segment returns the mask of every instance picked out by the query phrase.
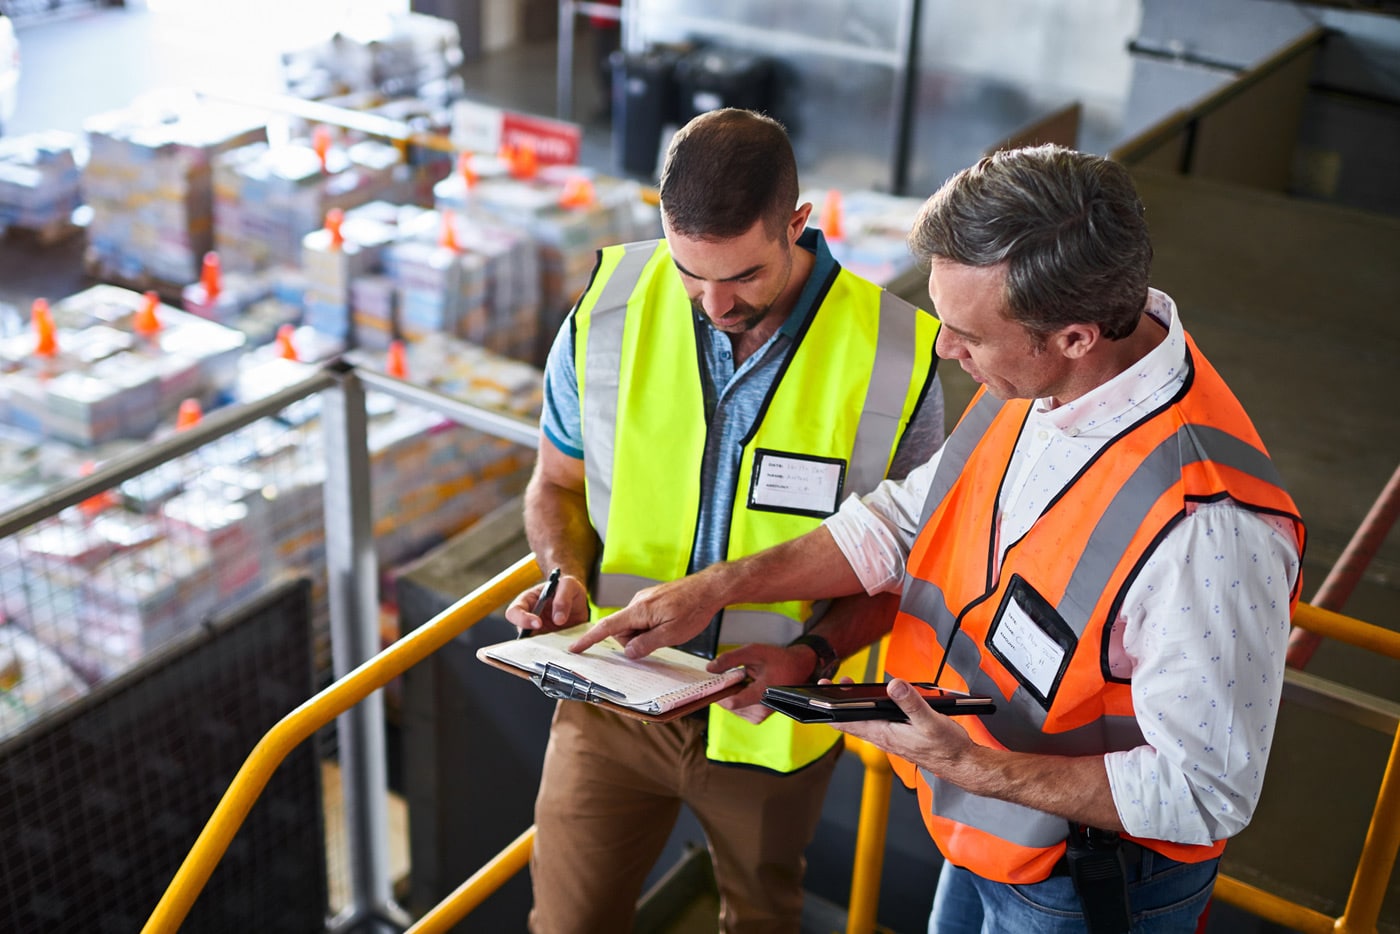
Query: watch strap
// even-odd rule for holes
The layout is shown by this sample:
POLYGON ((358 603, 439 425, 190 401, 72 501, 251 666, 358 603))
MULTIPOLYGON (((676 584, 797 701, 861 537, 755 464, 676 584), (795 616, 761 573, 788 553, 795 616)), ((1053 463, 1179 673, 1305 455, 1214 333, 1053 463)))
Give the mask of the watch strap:
POLYGON ((811 676, 811 681, 834 678, 839 662, 839 657, 827 639, 822 636, 812 633, 805 633, 788 643, 788 647, 803 645, 810 648, 816 656, 816 664, 811 676))

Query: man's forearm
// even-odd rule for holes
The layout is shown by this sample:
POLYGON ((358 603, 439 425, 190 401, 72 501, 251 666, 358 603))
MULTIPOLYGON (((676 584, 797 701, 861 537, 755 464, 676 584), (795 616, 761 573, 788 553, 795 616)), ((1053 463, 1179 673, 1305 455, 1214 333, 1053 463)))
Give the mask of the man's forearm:
POLYGON ((868 595, 861 594, 836 598, 822 618, 810 631, 828 641, 838 657, 844 659, 877 641, 890 631, 899 605, 899 595, 890 593, 868 595))
POLYGON ((598 538, 590 523, 584 496, 537 477, 527 485, 524 511, 526 535, 540 567, 547 570, 557 567, 566 575, 585 582, 596 558, 598 538))
POLYGON ((1113 799, 1102 756, 1064 757, 1020 753, 978 746, 960 766, 952 766, 943 774, 947 779, 979 795, 996 798, 1064 817, 1069 820, 1106 830, 1123 831, 1123 827, 1113 799))
POLYGON ((827 530, 820 528, 801 537, 737 561, 718 563, 690 576, 641 590, 625 608, 608 617, 572 645, 570 650, 580 652, 611 635, 626 645, 629 657, 641 657, 662 646, 680 644, 700 633, 715 614, 729 605, 832 598, 863 592, 860 582, 827 530))
POLYGON ((840 597, 864 592, 859 579, 827 530, 820 527, 802 536, 745 558, 713 565, 703 571, 707 601, 713 603, 716 609, 738 603, 771 603, 789 600, 815 600, 840 597))

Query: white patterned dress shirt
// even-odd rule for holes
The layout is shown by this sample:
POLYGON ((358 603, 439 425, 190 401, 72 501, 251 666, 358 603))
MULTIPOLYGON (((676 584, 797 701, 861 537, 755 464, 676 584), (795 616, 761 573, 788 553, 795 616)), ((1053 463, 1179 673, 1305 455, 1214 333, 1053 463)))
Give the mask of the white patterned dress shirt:
MULTIPOLYGON (((1289 629, 1289 597, 1301 562, 1288 522, 1223 501, 1197 506, 1166 535, 1129 588, 1110 640, 1110 669, 1115 676, 1131 678, 1135 714, 1148 745, 1104 755, 1115 806, 1126 830, 1137 837, 1203 845, 1235 834, 1248 823, 1259 800, 1281 691, 1289 629)), ((1128 370, 1075 401, 1051 409, 1048 400, 1036 400, 1015 450, 999 508, 998 541, 1018 541, 1044 507, 1105 443, 1177 393, 1185 378, 1186 343, 1173 301, 1152 289, 1146 311, 1169 330, 1166 339, 1128 370)), ((900 591, 906 562, 939 454, 901 481, 887 481, 863 499, 851 496, 825 524, 869 593, 900 591)))

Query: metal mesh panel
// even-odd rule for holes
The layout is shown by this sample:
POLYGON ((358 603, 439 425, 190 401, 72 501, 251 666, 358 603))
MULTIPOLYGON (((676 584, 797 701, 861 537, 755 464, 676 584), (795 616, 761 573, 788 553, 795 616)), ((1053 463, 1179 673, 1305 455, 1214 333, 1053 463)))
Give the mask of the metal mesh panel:
MULTIPOLYGON (((20 731, 37 716, 61 706, 123 671, 214 613, 254 595, 284 575, 313 578, 313 607, 324 607, 321 468, 315 459, 314 431, 265 418, 181 458, 166 463, 0 541, 0 669, 4 676, 0 718, 0 738, 20 731)), ((324 608, 314 613, 324 631, 324 608)))
MULTIPOLYGON (((110 930, 135 930, 150 911, 231 778, 263 732, 330 678, 323 516, 324 458, 312 407, 299 403, 128 480, 0 540, 0 743, 25 751, 14 767, 44 776, 42 783, 17 782, 0 790, 0 812, 37 813, 24 848, 7 854, 0 917, 30 917, 3 910, 33 911, 33 930, 65 929, 63 923, 38 923, 47 912, 66 923, 81 907, 111 902, 133 867, 165 867, 128 907, 140 917, 136 923, 113 908, 110 930), (207 620, 294 578, 308 580, 302 615, 284 636, 306 638, 295 650, 268 642, 264 654, 236 649, 205 656, 189 687, 223 683, 228 696, 205 695, 210 706, 191 735, 184 689, 165 691, 163 703, 113 698, 112 689, 203 629, 207 620), (47 739, 50 720, 79 716, 83 730, 109 730, 111 735, 78 743, 47 739), (73 864, 63 855, 75 840, 84 842, 96 864, 73 864), (296 693, 287 691, 277 671, 295 664, 296 693), (109 760, 136 770, 130 775, 102 771, 109 760)), ((244 829, 218 872, 241 875, 240 892, 270 892, 308 868, 317 878, 291 888, 321 894, 327 889, 319 772, 313 768, 300 795, 261 802, 264 830, 244 829), (267 828, 290 820, 315 831, 314 850, 266 837, 267 828)), ((49 486, 73 466, 62 446, 43 442, 31 472, 35 487, 49 486)), ((237 924, 238 910, 226 908, 223 922, 209 917, 193 930, 284 930, 275 926, 237 924)), ((312 912, 287 917, 316 917, 319 930, 325 894, 312 912)), ((296 753, 317 760, 314 744, 296 753)), ((271 901, 260 896, 244 899, 251 907, 271 901)), ((106 930, 95 923, 66 929, 106 930)))
MULTIPOLYGON (((372 392, 364 396, 371 502, 355 502, 344 490, 326 490, 328 462, 346 453, 328 450, 322 415, 342 394, 311 392, 327 382, 314 367, 279 360, 280 367, 240 371, 237 397, 254 408, 227 420, 223 435, 205 423, 159 442, 171 459, 143 472, 131 442, 112 442, 83 449, 54 442, 0 439, 0 497, 6 509, 44 495, 53 504, 8 516, 0 542, 0 743, 19 744, 99 694, 172 644, 186 638, 212 616, 294 577, 308 580, 313 684, 321 688, 333 678, 327 566, 327 501, 337 510, 368 510, 376 560, 387 580, 401 564, 469 526, 523 488, 534 458, 532 449, 465 426, 434 410, 432 399, 372 392), (112 475, 114 485, 63 493, 63 484, 86 469, 112 475)), ((540 408, 540 371, 460 342, 444 341, 409 357, 419 383, 449 399, 473 403, 533 422, 540 408)), ((333 910, 346 904, 348 844, 341 821, 332 819, 326 838, 333 910)), ((49 797, 61 801, 85 773, 71 762, 52 765, 49 797)), ((65 815, 70 834, 106 834, 100 812, 65 815)), ((338 757, 337 731, 332 725, 315 738, 321 757, 338 757)), ((143 821, 171 821, 167 814, 143 814, 112 833, 140 834, 143 821)), ((148 738, 131 729, 121 742, 124 755, 135 756, 148 738)), ((259 669, 256 664, 238 675, 248 691, 262 691, 259 669)), ((390 603, 382 639, 396 638, 390 603)), ((356 821, 364 802, 351 802, 346 815, 356 821)), ((300 816, 322 826, 320 809, 300 816)), ((236 749, 237 762, 251 749, 251 741, 236 749)), ((189 779, 168 768, 172 785, 189 779)), ((330 801, 335 785, 317 788, 330 801)), ((228 777, 211 784, 222 792, 228 777)))
MULTIPOLYGON (((188 632, 82 698, 0 744, 0 825, 7 828, 6 846, 0 849, 0 913, 10 930, 125 932, 139 930, 248 753, 265 731, 312 693, 308 585, 289 580, 199 630, 188 632)), ((314 746, 304 743, 278 768, 195 905, 183 930, 206 932, 309 932, 323 929, 326 901, 318 761, 314 746)))

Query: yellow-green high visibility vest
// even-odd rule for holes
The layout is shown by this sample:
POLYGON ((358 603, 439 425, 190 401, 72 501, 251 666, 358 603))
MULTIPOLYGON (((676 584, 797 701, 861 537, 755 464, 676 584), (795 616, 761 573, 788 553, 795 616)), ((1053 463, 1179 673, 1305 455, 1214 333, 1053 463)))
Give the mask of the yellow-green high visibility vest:
MULTIPOLYGON (((602 545, 591 594, 595 620, 625 605, 639 589, 686 575, 698 521, 706 428, 704 400, 692 308, 664 241, 648 241, 603 249, 592 283, 575 312, 575 360, 579 383, 587 508, 602 545)), ((932 376, 937 319, 842 269, 810 317, 744 445, 729 527, 727 558, 741 557, 812 531, 848 492, 869 492, 885 477, 899 442, 932 376), (822 503, 786 497, 780 474, 812 479, 822 503)), ((840 739, 837 731, 773 716, 758 726, 712 705, 706 754, 712 759, 790 772, 813 762, 840 739)), ((722 612, 720 644, 786 644, 814 623, 826 606, 796 601, 774 604, 732 606, 722 612)), ((878 680, 878 664, 862 653, 847 660, 841 671, 864 680, 878 680)))

